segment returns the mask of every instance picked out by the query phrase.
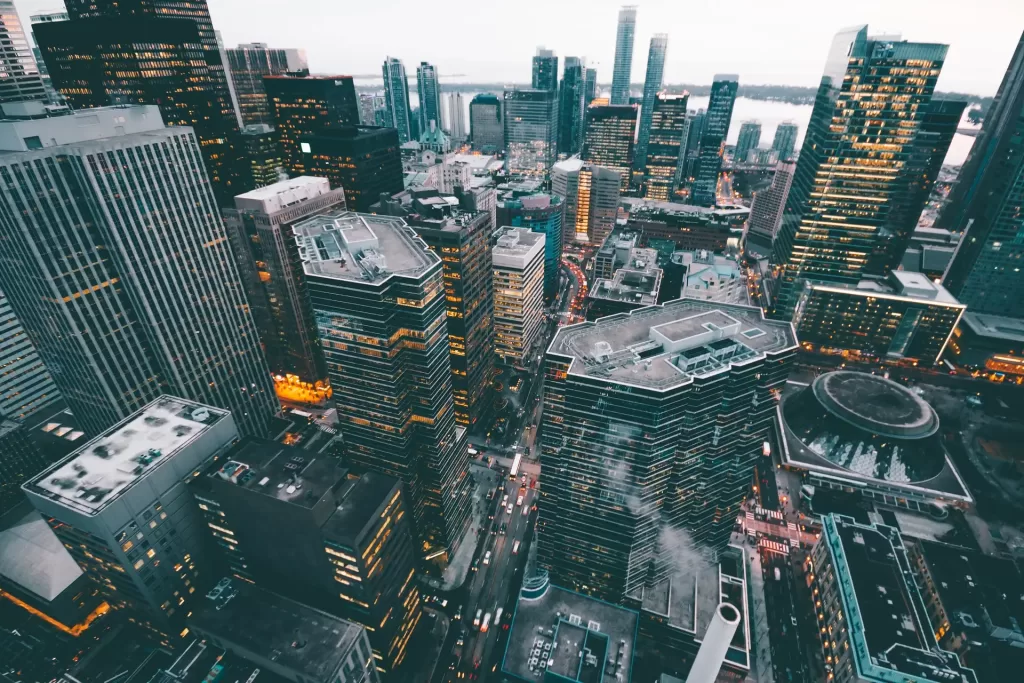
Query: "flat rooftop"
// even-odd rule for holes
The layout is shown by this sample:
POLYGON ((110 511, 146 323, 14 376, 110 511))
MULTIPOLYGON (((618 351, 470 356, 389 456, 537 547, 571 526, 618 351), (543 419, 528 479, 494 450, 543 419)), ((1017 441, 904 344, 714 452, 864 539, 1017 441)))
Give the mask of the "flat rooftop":
POLYGON ((382 283, 394 275, 419 277, 439 263, 439 259, 401 218, 339 210, 326 212, 294 225, 295 239, 306 274, 369 284, 382 283))
POLYGON ((318 683, 333 680, 362 632, 362 627, 354 623, 322 612, 236 579, 224 579, 196 606, 190 618, 191 625, 200 632, 211 635, 229 648, 233 644, 252 652, 261 654, 278 664, 318 683))
POLYGON ((771 353, 777 353, 796 348, 796 339, 791 323, 766 320, 758 307, 683 299, 600 318, 595 321, 559 328, 547 353, 572 358, 569 375, 590 377, 657 390, 666 390, 690 383, 695 376, 704 376, 727 370, 731 365, 747 363, 771 353))
POLYGON ((196 440, 199 436, 228 415, 227 411, 174 397, 162 396, 110 430, 90 441, 64 459, 27 482, 25 488, 86 514, 97 514, 121 494, 196 440))
POLYGON ((330 192, 330 187, 327 179, 308 176, 302 176, 284 180, 235 196, 235 207, 240 210, 251 209, 257 209, 269 214, 274 213, 330 192))
POLYGON ((358 536, 373 519, 381 505, 386 503, 398 493, 397 479, 381 473, 367 472, 355 479, 348 479, 338 493, 336 510, 324 525, 323 529, 326 535, 352 544, 358 536))
POLYGON ((504 227, 498 232, 496 241, 492 249, 492 260, 494 266, 519 268, 524 268, 539 254, 544 251, 545 237, 544 233, 534 233, 529 228, 515 227, 504 227))
POLYGON ((1024 320, 1000 316, 972 312, 968 311, 961 317, 961 324, 965 325, 978 336, 986 337, 1013 342, 1024 342, 1024 320))
POLYGON ((626 266, 616 270, 613 277, 609 279, 601 278, 596 280, 593 288, 589 294, 590 298, 630 303, 641 306, 656 304, 663 274, 661 269, 649 264, 643 269, 626 266))
POLYGON ((828 515, 824 520, 821 542, 827 543, 845 611, 856 666, 862 680, 904 682, 908 676, 917 676, 922 681, 975 681, 973 671, 962 667, 956 656, 939 649, 923 600, 914 582, 910 563, 898 531, 886 526, 861 524, 849 518, 828 515))
POLYGON ((333 487, 344 478, 345 472, 330 458, 300 448, 262 439, 247 437, 236 444, 221 460, 210 467, 205 476, 229 482, 242 488, 303 507, 312 508, 333 487))
POLYGON ((908 299, 919 301, 928 301, 945 306, 966 308, 940 284, 935 283, 922 273, 905 271, 894 271, 885 279, 873 277, 865 278, 855 284, 833 283, 824 284, 812 283, 811 288, 827 291, 837 291, 866 296, 908 299))
POLYGON ((561 676, 563 680, 585 683, 629 683, 639 618, 637 612, 554 586, 550 584, 543 594, 535 599, 520 598, 512 622, 508 642, 502 663, 502 671, 524 680, 546 680, 545 671, 561 676))

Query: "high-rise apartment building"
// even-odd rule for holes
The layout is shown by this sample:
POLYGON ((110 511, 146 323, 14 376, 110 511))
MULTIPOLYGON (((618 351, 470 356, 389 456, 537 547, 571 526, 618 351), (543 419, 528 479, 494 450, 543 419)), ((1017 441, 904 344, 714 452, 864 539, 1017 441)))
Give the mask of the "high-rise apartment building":
POLYGON ((756 307, 682 299, 559 329, 547 352, 541 457, 542 469, 538 529, 538 559, 555 583, 616 602, 635 589, 666 576, 686 534, 709 554, 725 548, 776 412, 776 393, 785 382, 797 342, 791 324, 764 320, 756 307))
POLYGON ((688 128, 688 117, 687 110, 688 94, 678 95, 657 94, 652 104, 651 117, 648 122, 648 138, 644 175, 643 194, 645 198, 663 201, 671 201, 682 180, 683 166, 688 128))
POLYGON ((536 192, 498 200, 497 217, 499 226, 527 227, 534 231, 545 235, 545 258, 544 291, 545 300, 549 303, 554 302, 558 295, 559 275, 562 253, 562 234, 564 223, 564 202, 558 195, 536 192))
POLYGON ((944 277, 945 286, 974 312, 1024 318, 1024 278, 1021 274, 1020 264, 1024 247, 1024 225, 1021 220, 1019 207, 1024 205, 1024 146, 1020 143, 1024 130, 1024 42, 1023 33, 969 156, 961 170, 960 179, 950 195, 950 200, 935 226, 965 233, 957 252, 944 277))
POLYGON ((403 63, 397 58, 388 57, 385 61, 382 69, 385 94, 385 104, 387 112, 387 126, 397 129, 400 143, 406 143, 419 137, 414 137, 411 123, 412 113, 410 104, 407 78, 403 63))
MULTIPOLYGON (((310 386, 312 395, 320 395, 327 384, 327 373, 312 312, 309 305, 304 272, 300 265, 293 229, 294 224, 321 211, 345 209, 346 199, 343 189, 331 190, 328 180, 322 178, 301 177, 282 181, 235 197, 235 208, 223 210, 224 221, 250 307, 271 372, 284 378, 293 375, 299 383, 310 386)), ((287 390, 294 382, 278 382, 279 391, 287 398, 287 390)))
POLYGON ((212 562, 206 551, 208 535, 186 482, 205 460, 227 450, 238 437, 236 424, 230 412, 164 394, 108 429, 60 461, 29 479, 22 488, 34 507, 41 513, 68 551, 112 607, 128 609, 138 619, 170 638, 180 632, 191 609, 209 587, 212 562))
POLYGON ((585 68, 584 103, 584 108, 590 105, 593 99, 597 98, 597 70, 594 68, 585 68))
POLYGON ((448 113, 448 131, 453 141, 464 142, 467 136, 467 131, 465 117, 465 106, 464 99, 461 92, 455 91, 449 94, 447 99, 448 113))
POLYGON ((782 220, 783 213, 796 170, 796 164, 792 162, 781 162, 777 164, 771 185, 767 188, 754 194, 748 221, 748 227, 749 233, 766 238, 769 242, 774 239, 782 220))
POLYGON ((409 503, 402 494, 400 480, 377 472, 354 476, 335 458, 267 440, 246 438, 215 460, 190 485, 195 502, 220 553, 221 571, 268 590, 367 627, 379 671, 387 674, 402 664, 409 639, 422 613, 415 574, 416 553, 409 503))
POLYGON ((308 71, 308 64, 304 50, 270 48, 266 43, 249 43, 227 50, 228 65, 243 125, 261 124, 274 125, 273 111, 268 101, 263 80, 264 76, 275 76, 308 71))
POLYGON ((795 150, 799 128, 796 123, 790 121, 786 121, 779 124, 776 129, 771 149, 778 152, 779 161, 787 161, 793 158, 795 150))
POLYGON ((442 125, 441 110, 441 100, 440 89, 436 67, 426 62, 421 62, 417 68, 417 90, 419 102, 419 118, 421 135, 425 131, 430 129, 433 121, 435 127, 440 129, 442 125))
POLYGON ((504 149, 505 143, 505 131, 502 113, 502 99, 490 93, 483 93, 475 95, 469 104, 470 132, 473 149, 486 152, 496 152, 504 149))
POLYGON ((158 105, 166 126, 193 126, 219 204, 229 206, 234 194, 231 184, 233 166, 228 143, 239 128, 221 52, 205 0, 125 0, 72 0, 66 3, 70 21, 39 23, 33 31, 54 86, 75 110, 133 104, 158 105))
POLYGON ((532 60, 532 73, 531 88, 537 90, 558 90, 558 58, 554 51, 539 46, 532 60))
POLYGON ((640 116, 640 120, 635 160, 638 170, 643 172, 647 159, 647 149, 651 131, 652 120, 656 106, 655 101, 658 94, 661 90, 667 49, 668 38, 667 34, 661 33, 653 35, 650 43, 640 116))
POLYGON ((484 409, 494 363, 493 288, 491 269, 491 236, 495 228, 489 212, 466 212, 444 206, 421 204, 414 200, 411 214, 406 221, 441 260, 447 312, 447 323, 455 414, 457 423, 468 427, 479 418, 484 409))
POLYGON ((773 245, 772 263, 775 277, 770 289, 772 316, 789 320, 805 280, 836 283, 855 283, 868 274, 883 275, 898 265, 901 255, 892 244, 904 242, 906 222, 902 208, 910 197, 913 182, 907 169, 946 54, 947 45, 894 41, 891 36, 869 37, 867 26, 858 26, 836 34, 814 105, 781 224, 773 245))
POLYGON ((583 152, 583 160, 619 172, 623 190, 627 189, 631 177, 634 155, 634 137, 637 121, 637 107, 633 105, 592 105, 587 108, 583 152))
POLYGON ((235 167, 232 185, 240 193, 266 186, 278 181, 286 173, 279 138, 275 129, 265 124, 253 124, 244 127, 238 136, 233 137, 230 145, 234 158, 233 162, 235 167))
POLYGON ((544 259, 545 247, 545 236, 525 228, 503 227, 496 235, 497 239, 492 251, 493 274, 495 351, 501 362, 513 365, 524 365, 542 333, 544 310, 543 298, 545 267, 544 259))
POLYGON ((0 290, 0 417, 23 421, 60 400, 61 396, 51 376, 3 292, 0 290))
POLYGON ((746 121, 741 124, 736 146, 735 147, 733 161, 736 164, 745 163, 749 152, 758 148, 760 144, 761 132, 761 122, 754 120, 750 121, 746 121))
POLYGON ((618 16, 612 86, 611 88, 610 105, 626 105, 630 103, 630 83, 637 10, 636 6, 623 6, 620 10, 618 16))
POLYGON ((441 261, 401 218, 336 211, 305 220, 294 228, 330 377, 348 461, 355 467, 396 477, 406 483, 418 539, 417 556, 426 566, 443 569, 455 553, 468 524, 471 501, 464 428, 456 425, 450 367, 446 308, 441 261))
POLYGON ((706 112, 703 108, 688 112, 688 128, 686 142, 686 147, 682 178, 682 182, 688 192, 692 195, 692 186, 696 178, 700 155, 700 143, 706 118, 706 112))
POLYGON ((551 172, 551 193, 561 197, 565 206, 562 231, 562 241, 565 246, 574 241, 599 246, 615 227, 621 187, 621 176, 619 172, 583 162, 578 156, 555 163, 551 172))
POLYGON ((44 84, 13 0, 1 0, 0 5, 0 68, 4 74, 0 81, 0 104, 30 100, 46 100, 44 84))
POLYGON ((306 137, 341 128, 357 125, 359 121, 359 109, 352 78, 348 76, 292 76, 283 75, 265 77, 264 82, 274 125, 278 133, 287 169, 292 176, 310 175, 310 171, 306 168, 301 142, 306 137))
POLYGON ((332 189, 343 189, 349 209, 363 211, 379 199, 381 193, 395 194, 403 189, 402 162, 398 135, 396 129, 364 126, 348 126, 305 137, 300 144, 304 155, 303 167, 307 169, 310 176, 328 178, 332 189))
POLYGON ((204 166, 195 132, 187 126, 164 127, 156 106, 100 108, 57 117, 0 122, 0 137, 6 149, 0 161, 0 285, 77 419, 88 433, 95 434, 118 422, 167 391, 231 410, 242 434, 261 434, 279 408, 204 166), (30 168, 49 167, 45 191, 30 168), (75 250, 55 250, 56 244, 78 244, 75 250))
POLYGON ((699 159, 690 203, 700 206, 715 206, 716 200, 718 179, 721 168, 725 144, 731 121, 733 107, 738 88, 738 76, 718 74, 714 77, 708 107, 705 113, 699 146, 699 159))
POLYGON ((584 115, 586 106, 585 101, 584 65, 580 57, 565 57, 563 74, 559 94, 558 153, 570 155, 578 154, 582 150, 584 115))
POLYGON ((558 118, 558 88, 550 90, 513 90, 504 92, 503 112, 508 171, 526 174, 544 175, 557 158, 558 118))

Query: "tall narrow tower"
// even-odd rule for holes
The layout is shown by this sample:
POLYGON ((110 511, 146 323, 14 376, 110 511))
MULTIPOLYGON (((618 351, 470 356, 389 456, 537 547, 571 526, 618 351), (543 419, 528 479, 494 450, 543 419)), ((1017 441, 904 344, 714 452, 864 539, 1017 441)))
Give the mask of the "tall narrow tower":
POLYGON ((0 68, 4 76, 0 81, 0 104, 30 100, 44 100, 46 96, 43 80, 39 72, 13 0, 0 0, 0 68))
POLYGON ((399 59, 388 57, 383 65, 383 76, 388 125, 398 130, 400 143, 410 142, 411 138, 411 109, 409 99, 408 84, 404 66, 399 59))
POLYGON ((733 74, 719 74, 714 77, 707 110, 705 114, 699 146, 699 158, 692 196, 692 203, 701 206, 714 206, 716 201, 717 185, 722 163, 725 143, 730 126, 734 103, 738 89, 738 76, 733 74))
POLYGON ((652 38, 650 44, 640 117, 639 134, 635 157, 635 166, 641 171, 645 169, 647 158, 647 149, 651 131, 651 124, 654 113, 656 97, 662 86, 664 67, 666 56, 668 38, 667 34, 655 34, 652 38))
POLYGON ((610 104, 615 105, 624 105, 629 103, 630 97, 630 82, 637 9, 636 6, 623 6, 619 11, 617 28, 615 54, 610 104))
POLYGON ((419 103, 420 132, 430 130, 430 121, 434 122, 437 128, 441 127, 441 115, 440 92, 436 67, 426 62, 421 62, 417 69, 417 88, 419 103))

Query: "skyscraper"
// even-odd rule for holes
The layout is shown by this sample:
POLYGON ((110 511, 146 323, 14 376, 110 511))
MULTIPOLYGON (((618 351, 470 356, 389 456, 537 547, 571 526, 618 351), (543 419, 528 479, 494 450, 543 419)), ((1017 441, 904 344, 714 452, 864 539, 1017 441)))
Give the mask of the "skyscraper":
POLYGON ((611 91, 610 104, 615 105, 625 105, 630 103, 630 84, 637 6, 623 6, 619 11, 616 37, 615 54, 611 91))
POLYGON ((950 201, 935 225, 965 234, 943 279, 947 289, 973 312, 1024 317, 1024 278, 1019 270, 1024 246, 1021 242, 1024 230, 1019 207, 1024 205, 1024 146, 1019 142, 1024 134, 1024 41, 1023 34, 984 121, 981 133, 960 173, 960 178, 950 195, 950 201))
POLYGON ((242 434, 261 434, 279 407, 200 154, 194 130, 183 125, 165 129, 156 106, 112 107, 35 120, 0 122, 8 148, 0 161, 0 214, 0 285, 72 410, 86 432, 98 434, 167 391, 231 410, 242 434), (40 189, 30 168, 48 166, 47 192, 40 189), (78 244, 75 250, 54 250, 55 244, 78 244), (41 149, 28 149, 33 140, 46 141, 41 149))
POLYGON ((523 365, 536 344, 542 329, 544 310, 543 296, 545 236, 525 228, 503 227, 496 234, 496 242, 492 252, 493 272, 495 349, 497 357, 504 363, 514 365, 523 365))
POLYGON ((504 94, 503 111, 508 170, 514 172, 544 176, 557 157, 558 113, 558 89, 546 90, 506 90, 504 94))
POLYGON ((402 164, 397 132, 392 128, 360 126, 348 126, 329 130, 303 138, 302 143, 304 160, 303 165, 311 176, 326 178, 330 181, 331 189, 344 189, 348 207, 354 210, 365 211, 380 198, 381 193, 392 195, 403 190, 402 164))
POLYGON ((0 80, 0 104, 30 100, 44 100, 46 96, 44 84, 14 3, 12 0, 0 0, 0 68, 4 76, 0 80))
POLYGON ((346 76, 265 76, 264 82, 275 127, 278 133, 287 170, 293 177, 310 174, 305 164, 301 142, 304 138, 324 132, 358 124, 359 118, 358 104, 352 77, 346 76))
POLYGON ((505 143, 505 132, 502 113, 502 99, 490 93, 481 93, 475 95, 469 106, 470 128, 473 149, 493 153, 504 149, 505 143))
POLYGON ((555 583, 617 602, 633 590, 667 575, 673 555, 685 550, 686 535, 709 554, 725 548, 776 412, 776 392, 784 383, 797 346, 791 324, 764 320, 756 307, 682 299, 559 329, 546 353, 538 532, 538 560, 555 583))
POLYGON ((638 170, 643 171, 647 160, 647 147, 651 132, 651 124, 655 106, 655 99, 661 89, 662 85, 668 38, 667 34, 660 33, 653 36, 650 43, 640 116, 640 123, 635 158, 635 164, 638 170))
POLYGON ((262 124, 273 125, 274 119, 264 86, 263 77, 308 71, 308 65, 304 51, 295 49, 279 49, 271 48, 265 43, 240 44, 237 48, 227 50, 228 64, 243 125, 262 124))
POLYGON ((562 198, 565 206, 562 232, 563 246, 575 241, 599 246, 615 227, 621 187, 621 173, 584 162, 576 157, 557 162, 551 170, 551 192, 562 198))
POLYGON ((3 292, 0 290, 0 419, 7 418, 21 421, 59 401, 61 396, 50 373, 46 368, 3 292))
POLYGON ((465 432, 455 421, 441 261, 401 218, 336 211, 308 219, 294 228, 330 377, 348 460, 355 467, 395 476, 406 484, 418 539, 417 555, 424 564, 442 570, 455 554, 468 523, 471 502, 465 432))
POLYGON ((867 274, 883 275, 898 265, 900 257, 890 242, 903 240, 904 217, 899 208, 909 199, 911 180, 907 167, 947 51, 946 45, 895 41, 889 36, 870 38, 866 26, 857 26, 836 35, 826 63, 781 224, 774 241, 772 260, 775 276, 770 292, 772 316, 789 320, 806 280, 854 284, 867 274))
POLYGON ((699 164, 700 146, 700 140, 703 134, 704 123, 706 119, 706 112, 703 108, 688 112, 688 126, 685 156, 682 179, 683 184, 687 186, 688 191, 692 191, 692 185, 696 178, 697 169, 699 164))
POLYGON ((232 187, 242 193, 272 184, 280 179, 282 174, 286 175, 279 137, 275 129, 267 124, 253 124, 244 127, 239 135, 233 138, 230 145, 235 169, 233 176, 232 187))
POLYGON ((592 105, 587 108, 586 117, 583 157, 585 161, 611 169, 620 173, 623 190, 628 187, 634 158, 634 135, 637 119, 637 107, 633 105, 592 105))
POLYGON ((735 164, 746 163, 748 152, 757 149, 760 143, 761 131, 761 123, 758 121, 745 121, 741 125, 737 141, 735 148, 733 160, 735 164))
POLYGON ((585 92, 584 73, 585 69, 579 57, 565 57, 563 76, 560 86, 559 99, 558 153, 572 155, 580 152, 583 141, 583 127, 585 107, 585 92))
POLYGON ((699 160, 691 199, 691 203, 701 206, 714 206, 716 202, 717 186, 725 143, 730 125, 734 102, 738 88, 738 75, 715 75, 700 140, 699 160))
POLYGON ((654 99, 649 127, 649 139, 645 166, 643 193, 645 198, 663 201, 671 201, 681 181, 688 127, 687 108, 688 94, 678 95, 657 94, 654 99))
MULTIPOLYGON (((327 374, 314 320, 309 305, 304 272, 299 265, 298 248, 295 242, 293 228, 296 223, 318 212, 346 208, 345 194, 342 189, 331 190, 327 179, 304 176, 275 183, 235 197, 235 208, 223 210, 225 224, 249 304, 271 372, 282 377, 291 375, 314 390, 308 394, 317 395, 327 384, 327 374)), ((294 383, 278 382, 279 390, 285 392, 294 383)))
POLYGON ((414 139, 412 134, 411 117, 412 113, 409 99, 408 84, 404 66, 399 59, 388 57, 383 64, 383 76, 388 125, 398 130, 400 143, 404 143, 414 139))
POLYGON ((539 46, 532 60, 532 73, 531 88, 537 90, 558 90, 558 59, 553 50, 549 50, 539 46))
POLYGON ((584 106, 585 107, 590 105, 593 99, 595 99, 597 95, 597 70, 594 68, 585 68, 585 83, 584 106))
POLYGON ((773 240, 781 222, 784 210, 796 169, 796 164, 792 162, 779 162, 776 167, 772 183, 769 187, 754 194, 748 221, 748 230, 751 235, 757 235, 767 239, 768 245, 773 240))
MULTIPOLYGON (((50 77, 36 39, 33 32, 32 41, 35 45, 31 50, 44 87, 47 101, 53 104, 64 104, 64 99, 56 90, 50 77)), ((34 25, 40 23, 46 23, 58 21, 67 21, 69 17, 66 11, 62 10, 47 10, 30 15, 30 23, 34 25)))
POLYGON ((464 142, 466 138, 465 107, 464 100, 461 92, 455 91, 448 94, 448 111, 449 133, 453 141, 464 142))
POLYGON ((431 120, 439 130, 442 124, 441 111, 441 97, 436 67, 426 62, 421 62, 417 69, 417 88, 419 103, 419 111, 420 131, 422 136, 423 131, 429 130, 431 120))
POLYGON ((360 93, 359 96, 360 125, 377 126, 384 124, 378 123, 378 119, 385 110, 385 99, 383 95, 378 93, 360 93))
POLYGON ((786 161, 793 158, 798 134, 798 128, 797 124, 790 121, 786 121, 779 124, 776 129, 771 149, 778 152, 780 161, 786 161))
POLYGON ((54 86, 74 109, 133 104, 157 104, 167 126, 193 126, 215 194, 222 207, 230 205, 234 194, 231 184, 232 170, 229 142, 239 129, 220 49, 205 0, 72 0, 66 4, 71 21, 38 24, 33 30, 54 86))
POLYGON ((553 194, 535 193, 502 200, 498 202, 497 209, 498 224, 502 226, 527 227, 534 231, 545 235, 544 296, 548 303, 554 302, 558 295, 559 275, 562 253, 562 237, 564 214, 564 203, 561 197, 553 194))

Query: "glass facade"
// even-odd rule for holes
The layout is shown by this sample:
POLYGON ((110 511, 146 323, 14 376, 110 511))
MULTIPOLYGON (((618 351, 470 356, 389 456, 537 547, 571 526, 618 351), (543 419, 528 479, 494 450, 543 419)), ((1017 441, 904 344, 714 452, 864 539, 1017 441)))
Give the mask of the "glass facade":
POLYGON ((386 125, 397 129, 400 143, 406 143, 418 137, 413 135, 412 118, 413 114, 410 104, 406 73, 402 62, 396 58, 387 57, 382 69, 385 93, 386 125))
POLYGON ((231 78, 243 126, 258 124, 272 125, 274 121, 272 112, 263 83, 263 76, 275 76, 309 69, 304 53, 293 49, 275 49, 261 43, 239 45, 237 48, 226 50, 231 78))
POLYGON ((703 119, 699 142, 699 154, 691 196, 691 203, 701 206, 715 206, 716 202, 718 180, 721 169, 725 143, 731 122, 733 107, 738 88, 738 75, 715 75, 707 110, 703 119))
POLYGON ((342 188, 345 192, 347 204, 350 209, 364 211, 380 199, 382 193, 393 195, 403 190, 402 164, 397 131, 392 128, 350 126, 344 128, 334 129, 306 137, 303 142, 308 149, 303 152, 304 159, 303 166, 311 176, 327 178, 330 182, 332 189, 342 188))
POLYGON ((11 0, 1 0, 0 5, 0 68, 5 76, 0 81, 0 103, 33 100, 45 100, 47 96, 43 80, 19 17, 15 3, 11 0))
POLYGON ((536 175, 545 175, 557 157, 558 117, 558 90, 514 90, 505 92, 503 112, 508 171, 536 175))
POLYGON ((757 121, 746 121, 741 124, 737 142, 734 153, 734 164, 739 164, 746 163, 748 159, 748 153, 752 150, 756 150, 760 144, 761 132, 761 124, 757 121))
POLYGON ((502 100, 492 94, 482 93, 475 96, 470 103, 469 111, 470 115, 470 131, 473 149, 492 153, 504 149, 505 144, 503 119, 502 114, 502 100))
POLYGON ((624 191, 628 188, 632 170, 634 153, 634 137, 637 121, 637 107, 633 105, 613 106, 592 105, 587 108, 583 160, 621 173, 621 186, 624 191))
POLYGON ((778 157, 780 161, 786 161, 793 158, 799 129, 796 123, 790 122, 782 122, 777 126, 774 137, 771 150, 778 152, 778 157))
POLYGON ((426 131, 430 131, 430 122, 434 121, 437 129, 442 128, 440 89, 436 67, 426 62, 421 62, 417 68, 417 88, 419 103, 419 128, 421 135, 426 131))
POLYGON ((496 236, 496 244, 493 250, 494 325, 496 357, 503 363, 522 366, 538 339, 543 321, 543 297, 545 268, 543 237, 525 228, 511 228, 505 227, 496 236))
POLYGON ((60 400, 61 396, 52 377, 40 358, 36 349, 3 292, 0 290, 0 420, 7 418, 21 421, 60 400))
POLYGON ((667 34, 655 34, 651 39, 648 58, 640 116, 639 131, 635 158, 638 170, 644 171, 648 154, 648 145, 652 130, 652 122, 656 106, 656 98, 661 90, 667 49, 668 38, 667 34))
POLYGON ((581 151, 583 143, 583 127, 585 107, 584 78, 585 69, 580 58, 566 56, 563 75, 559 93, 559 109, 558 150, 559 154, 574 155, 581 151))
POLYGON ((630 82, 637 12, 636 6, 624 6, 619 10, 616 38, 612 85, 610 103, 614 105, 627 105, 630 101, 630 82))
POLYGON ((497 210, 498 225, 503 226, 526 227, 533 231, 545 235, 544 284, 544 297, 549 304, 557 298, 562 252, 562 237, 564 213, 564 203, 561 197, 551 194, 538 193, 498 202, 497 210))
POLYGON ((532 75, 531 88, 537 90, 557 90, 558 84, 558 58, 553 51, 542 48, 538 48, 537 53, 533 58, 532 63, 532 75))
POLYGON ((670 95, 660 94, 655 97, 653 104, 653 111, 650 119, 644 181, 644 198, 662 201, 671 201, 681 181, 688 125, 687 112, 687 95, 670 95))

